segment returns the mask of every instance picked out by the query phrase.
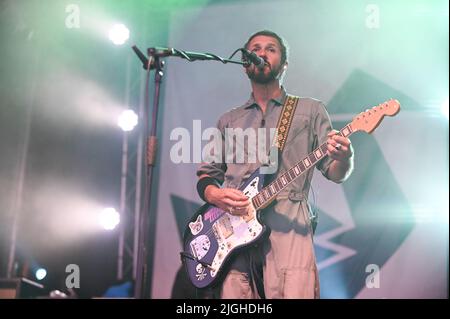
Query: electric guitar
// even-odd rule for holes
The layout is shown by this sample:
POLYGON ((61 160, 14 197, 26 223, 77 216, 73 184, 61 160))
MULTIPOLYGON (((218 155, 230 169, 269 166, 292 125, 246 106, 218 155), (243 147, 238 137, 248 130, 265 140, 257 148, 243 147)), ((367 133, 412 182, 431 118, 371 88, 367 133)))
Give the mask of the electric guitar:
MULTIPOLYGON (((248 214, 243 216, 235 216, 213 205, 205 204, 194 214, 184 232, 183 250, 180 254, 189 278, 193 285, 198 288, 205 288, 215 285, 225 273, 224 269, 231 256, 238 251, 256 243, 269 234, 269 228, 261 222, 260 210, 268 206, 285 187, 298 177, 314 166, 322 159, 327 156, 327 143, 325 142, 314 150, 294 166, 281 174, 267 185, 264 184, 264 175, 257 169, 246 181, 240 189, 245 195, 251 199, 252 208, 248 214)), ((398 101, 392 99, 359 114, 336 134, 346 137, 357 131, 364 131, 370 134, 377 128, 385 116, 395 116, 400 110, 400 105, 398 101)))

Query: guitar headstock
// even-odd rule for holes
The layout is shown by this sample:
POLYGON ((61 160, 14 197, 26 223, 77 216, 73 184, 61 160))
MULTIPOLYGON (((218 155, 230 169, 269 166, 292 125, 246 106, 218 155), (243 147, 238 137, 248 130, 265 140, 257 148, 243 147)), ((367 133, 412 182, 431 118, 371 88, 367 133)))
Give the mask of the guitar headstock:
POLYGON ((364 131, 370 134, 376 129, 381 122, 384 116, 395 116, 400 110, 400 104, 396 99, 391 99, 380 104, 357 115, 350 124, 354 132, 359 130, 364 131))

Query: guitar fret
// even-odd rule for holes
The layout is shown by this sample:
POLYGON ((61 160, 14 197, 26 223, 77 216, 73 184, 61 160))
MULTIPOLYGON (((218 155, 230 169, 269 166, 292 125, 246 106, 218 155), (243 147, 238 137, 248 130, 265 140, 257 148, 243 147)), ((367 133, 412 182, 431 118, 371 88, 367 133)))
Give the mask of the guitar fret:
POLYGON ((274 194, 276 191, 275 186, 272 184, 269 185, 269 186, 272 193, 274 194))
POLYGON ((261 193, 259 198, 260 202, 260 206, 264 205, 265 201, 265 199, 262 193, 261 193))
POLYGON ((265 200, 265 199, 262 193, 261 192, 258 196, 260 197, 258 199, 260 203, 260 207, 261 206, 264 204, 265 200))
POLYGON ((256 196, 254 196, 251 200, 252 203, 255 208, 257 208, 259 206, 256 199, 256 196))
POLYGON ((303 161, 304 164, 307 169, 309 166, 311 166, 311 163, 309 159, 307 158, 306 157, 303 161))
POLYGON ((321 151, 325 154, 327 154, 327 144, 325 143, 320 146, 321 151))
POLYGON ((292 169, 288 171, 288 173, 291 178, 291 180, 295 179, 296 176, 292 169))
POLYGON ((288 173, 284 173, 284 175, 287 181, 287 183, 289 183, 293 180, 292 179, 288 173))
POLYGON ((280 191, 283 187, 283 184, 282 186, 281 180, 277 180, 277 186, 278 184, 280 191))
POLYGON ((310 160, 313 165, 317 160, 315 156, 314 157, 314 153, 312 153, 308 155, 308 157, 310 160))
POLYGON ((270 184, 273 184, 276 191, 277 192, 280 190, 279 187, 278 183, 275 181, 274 181, 270 184))
POLYGON ((341 130, 342 136, 346 137, 350 135, 352 132, 351 126, 349 125, 346 126, 341 130))
POLYGON ((300 169, 300 170, 302 174, 305 170, 306 169, 303 163, 304 162, 300 162, 298 165, 298 166, 300 169))
POLYGON ((298 176, 300 175, 300 171, 298 167, 296 166, 294 166, 293 170, 295 175, 298 176))
POLYGON ((255 195, 257 196, 254 196, 252 200, 253 200, 253 203, 256 207, 255 208, 260 206, 261 204, 259 201, 259 195, 255 195))
POLYGON ((266 199, 264 194, 265 193, 261 191, 260 194, 261 199, 261 203, 263 203, 266 199))
POLYGON ((320 159, 323 155, 323 154, 320 148, 319 148, 315 150, 314 153, 317 159, 320 159))

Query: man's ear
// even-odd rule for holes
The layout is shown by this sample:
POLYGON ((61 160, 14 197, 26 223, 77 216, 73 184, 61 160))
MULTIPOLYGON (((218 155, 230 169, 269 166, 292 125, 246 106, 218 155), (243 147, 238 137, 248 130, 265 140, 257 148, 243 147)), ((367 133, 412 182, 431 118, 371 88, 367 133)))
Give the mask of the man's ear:
POLYGON ((288 62, 286 60, 282 66, 280 72, 279 70, 279 74, 277 76, 278 79, 281 80, 282 80, 284 76, 288 66, 288 62))

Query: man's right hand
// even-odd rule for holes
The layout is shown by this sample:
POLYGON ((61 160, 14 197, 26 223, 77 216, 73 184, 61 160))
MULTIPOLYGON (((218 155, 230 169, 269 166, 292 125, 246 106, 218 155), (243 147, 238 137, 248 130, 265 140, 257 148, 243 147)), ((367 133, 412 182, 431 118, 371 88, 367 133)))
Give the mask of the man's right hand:
POLYGON ((233 215, 246 215, 250 206, 250 201, 248 197, 244 195, 242 191, 230 188, 219 188, 213 185, 208 185, 205 190, 205 198, 208 203, 212 204, 229 213, 233 215))

